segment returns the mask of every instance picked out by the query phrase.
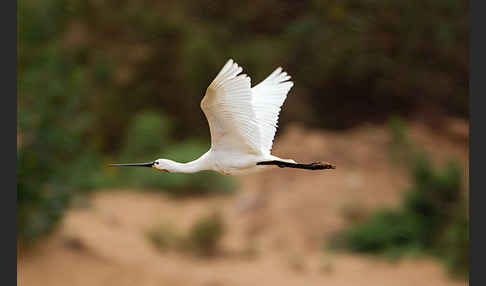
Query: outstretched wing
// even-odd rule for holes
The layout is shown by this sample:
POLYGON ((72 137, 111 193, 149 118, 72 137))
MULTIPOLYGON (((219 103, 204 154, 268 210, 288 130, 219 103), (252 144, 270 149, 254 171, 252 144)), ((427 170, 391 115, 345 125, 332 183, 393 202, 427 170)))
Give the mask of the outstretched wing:
POLYGON ((262 151, 267 154, 270 153, 277 128, 279 113, 289 91, 293 85, 293 81, 287 81, 291 78, 286 72, 282 72, 282 68, 279 67, 260 83, 252 88, 253 98, 252 104, 254 108, 257 120, 260 127, 260 134, 262 151))
POLYGON ((252 94, 250 78, 246 74, 237 75, 243 71, 231 58, 224 66, 207 89, 204 97, 201 102, 201 107, 208 121, 211 134, 211 149, 238 151, 245 153, 261 154, 260 132, 256 116, 252 106, 252 94))

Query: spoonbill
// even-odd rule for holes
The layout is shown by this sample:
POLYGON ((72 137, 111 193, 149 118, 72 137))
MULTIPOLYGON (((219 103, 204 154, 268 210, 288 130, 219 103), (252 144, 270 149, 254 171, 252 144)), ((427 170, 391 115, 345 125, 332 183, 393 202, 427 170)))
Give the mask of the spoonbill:
POLYGON ((336 168, 332 164, 317 162, 306 164, 297 163, 291 159, 282 159, 271 154, 272 145, 277 128, 279 113, 288 93, 294 84, 289 80, 291 77, 279 67, 260 83, 252 87, 250 78, 245 74, 240 74, 243 70, 237 63, 229 59, 208 87, 200 105, 209 123, 211 139, 211 146, 209 150, 196 160, 185 163, 181 163, 166 159, 158 159, 152 162, 145 163, 113 164, 109 166, 129 166, 148 167, 167 172, 192 173, 205 170, 212 170, 227 175, 235 175, 249 173, 274 166, 313 170, 332 169, 336 168))

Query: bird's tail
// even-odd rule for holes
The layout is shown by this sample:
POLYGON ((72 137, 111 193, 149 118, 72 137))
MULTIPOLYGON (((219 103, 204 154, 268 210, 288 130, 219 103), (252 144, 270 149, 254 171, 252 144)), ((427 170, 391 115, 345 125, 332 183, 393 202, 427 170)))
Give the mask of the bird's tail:
POLYGON ((314 162, 309 164, 304 164, 292 162, 288 162, 294 160, 272 160, 270 161, 266 161, 258 162, 257 165, 275 165, 281 168, 295 168, 313 170, 333 169, 337 168, 335 166, 329 163, 314 162))

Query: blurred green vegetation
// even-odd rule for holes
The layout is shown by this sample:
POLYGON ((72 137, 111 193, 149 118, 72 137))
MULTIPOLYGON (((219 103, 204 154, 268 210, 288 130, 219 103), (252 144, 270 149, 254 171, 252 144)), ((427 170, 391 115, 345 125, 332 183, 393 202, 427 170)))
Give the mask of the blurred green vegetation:
POLYGON ((201 257, 205 257, 214 256, 220 249, 220 243, 226 227, 222 215, 218 212, 212 212, 197 219, 191 226, 187 233, 179 233, 170 223, 166 223, 150 228, 147 234, 148 239, 161 251, 176 250, 192 254, 201 257))
POLYGON ((380 122, 391 114, 410 115, 421 112, 432 119, 442 114, 468 117, 468 38, 467 1, 435 0, 411 1, 358 0, 282 1, 268 0, 251 2, 148 0, 138 1, 18 0, 18 210, 20 239, 29 241, 54 227, 74 194, 98 188, 117 187, 133 187, 167 191, 174 194, 195 194, 213 193, 233 188, 234 183, 227 178, 209 172, 190 176, 177 174, 163 175, 154 171, 106 168, 107 163, 151 160, 161 157, 180 160, 191 160, 204 152, 209 145, 209 129, 199 104, 207 86, 228 58, 238 61, 257 83, 280 64, 292 75, 296 84, 288 99, 280 120, 281 127, 290 121, 301 121, 311 126, 329 128, 345 128, 369 121, 380 122))
POLYGON ((173 249, 177 249, 181 248, 182 240, 183 242, 183 237, 177 232, 172 224, 168 223, 162 223, 162 224, 152 227, 146 232, 147 237, 153 244, 159 250, 163 252, 173 249))
POLYGON ((390 146, 394 160, 401 146, 403 153, 401 157, 406 166, 411 170, 412 186, 405 192, 401 205, 398 209, 382 209, 377 211, 361 221, 353 224, 350 228, 343 231, 332 243, 333 247, 348 249, 352 251, 374 254, 382 254, 391 258, 397 258, 409 253, 419 254, 424 253, 437 256, 444 260, 453 274, 468 275, 469 267, 469 231, 468 202, 467 194, 462 187, 461 167, 457 161, 451 161, 438 171, 433 167, 426 153, 417 149, 406 135, 404 123, 398 119, 393 119, 389 125, 392 140, 390 146))
POLYGON ((219 243, 223 235, 225 230, 225 226, 223 218, 220 213, 214 212, 199 219, 192 225, 189 231, 187 240, 188 242, 188 246, 197 254, 201 256, 210 256, 214 255, 218 251, 219 243))

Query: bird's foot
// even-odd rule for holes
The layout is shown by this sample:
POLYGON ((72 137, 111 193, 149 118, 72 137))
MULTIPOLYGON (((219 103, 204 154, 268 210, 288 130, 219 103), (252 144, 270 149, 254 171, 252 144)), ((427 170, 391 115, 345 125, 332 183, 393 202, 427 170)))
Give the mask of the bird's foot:
POLYGON ((309 165, 314 166, 321 166, 323 170, 324 169, 336 169, 335 165, 329 164, 331 163, 316 161, 318 162, 314 162, 309 165))

